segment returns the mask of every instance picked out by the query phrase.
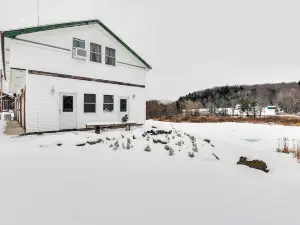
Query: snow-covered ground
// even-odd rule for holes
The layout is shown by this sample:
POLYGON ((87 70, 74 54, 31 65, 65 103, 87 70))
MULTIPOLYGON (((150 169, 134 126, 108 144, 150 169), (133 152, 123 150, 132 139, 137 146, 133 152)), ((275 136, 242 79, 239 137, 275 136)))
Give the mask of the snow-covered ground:
MULTIPOLYGON (((107 131, 97 135, 92 132, 75 132, 19 137, 0 136, 0 225, 89 225, 108 224, 153 225, 167 224, 248 225, 259 224, 268 225, 299 224, 300 165, 289 155, 275 152, 277 139, 284 137, 300 139, 300 127, 293 127, 269 125, 225 123, 221 124, 176 124, 148 121, 146 125, 127 132, 123 129, 107 131), (271 171, 267 173, 236 164, 240 156, 245 156, 251 159, 260 159, 265 161, 271 171), (176 129, 177 133, 173 131, 171 135, 141 136, 153 126, 167 130, 176 129), (187 153, 192 151, 193 146, 189 137, 183 133, 195 136, 199 152, 191 159, 187 153), (162 143, 154 144, 152 138, 168 142, 169 146, 174 149, 175 153, 172 157, 162 143), (96 141, 101 138, 103 142, 94 145, 76 146, 87 141, 96 141), (118 140, 120 147, 115 151, 111 146, 118 140), (132 148, 126 149, 128 136, 131 140, 132 148), (149 143, 152 152, 143 151, 149 143), (202 140, 206 138, 211 139, 211 145, 202 140), (182 145, 178 147, 178 141, 184 141, 182 145), (216 154, 221 160, 216 159, 212 154, 216 154)), ((0 120, 0 133, 4 124, 0 120)))

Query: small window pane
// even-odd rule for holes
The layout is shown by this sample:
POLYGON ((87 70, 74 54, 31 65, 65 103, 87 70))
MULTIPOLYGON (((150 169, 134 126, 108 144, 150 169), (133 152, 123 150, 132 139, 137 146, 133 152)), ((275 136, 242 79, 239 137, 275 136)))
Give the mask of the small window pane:
POLYGON ((92 113, 96 112, 96 104, 84 104, 84 112, 86 113, 90 113, 88 112, 92 113))
POLYGON ((81 49, 77 49, 77 54, 81 56, 86 57, 86 53, 87 55, 86 50, 82 49, 81 49))
POLYGON ((114 109, 114 105, 112 104, 105 104, 104 102, 103 106, 103 110, 106 111, 113 111, 114 109))
POLYGON ((84 103, 96 103, 96 95, 94 94, 84 94, 84 103))
POLYGON ((97 53, 90 52, 90 61, 101 63, 101 54, 97 54, 97 53))
POLYGON ((127 99, 120 99, 120 112, 126 112, 127 110, 127 99))
POLYGON ((101 45, 96 44, 94 43, 90 43, 90 51, 93 52, 101 54, 101 45))
POLYGON ((107 47, 106 48, 106 56, 116 57, 115 56, 115 49, 114 49, 107 47))
POLYGON ((76 39, 74 37, 73 42, 73 47, 76 48, 80 48, 85 49, 85 41, 84 40, 76 39))
POLYGON ((104 95, 104 103, 113 103, 114 102, 113 97, 113 95, 104 95))
POLYGON ((106 56, 106 63, 107 65, 111 65, 115 66, 116 65, 115 60, 115 58, 110 57, 106 56))
POLYGON ((73 112, 73 96, 63 96, 63 112, 73 112))

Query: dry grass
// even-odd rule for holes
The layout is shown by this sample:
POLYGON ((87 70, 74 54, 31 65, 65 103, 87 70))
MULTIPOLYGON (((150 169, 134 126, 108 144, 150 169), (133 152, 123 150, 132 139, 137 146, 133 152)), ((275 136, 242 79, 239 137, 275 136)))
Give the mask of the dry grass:
POLYGON ((276 146, 276 151, 280 153, 291 154, 293 154, 293 157, 296 158, 298 163, 300 163, 300 141, 295 139, 294 139, 290 141, 288 138, 284 137, 285 138, 278 139, 277 148, 276 146))
POLYGON ((276 124, 290 126, 300 126, 300 117, 275 116, 261 117, 233 117, 213 116, 168 116, 170 117, 158 118, 154 118, 155 120, 169 122, 175 122, 179 123, 183 122, 198 123, 213 123, 230 122, 249 123, 262 124, 260 123, 276 124))

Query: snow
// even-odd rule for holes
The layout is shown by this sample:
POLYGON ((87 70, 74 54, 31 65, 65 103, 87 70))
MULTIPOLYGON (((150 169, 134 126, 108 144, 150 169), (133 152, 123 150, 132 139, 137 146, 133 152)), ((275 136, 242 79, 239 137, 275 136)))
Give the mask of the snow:
MULTIPOLYGON (((191 124, 187 123, 175 124, 152 121, 147 121, 146 125, 127 131, 123 129, 106 131, 98 135, 92 131, 84 132, 69 132, 37 136, 11 137, 0 135, 0 224, 15 225, 36 225, 123 224, 173 224, 245 225, 262 224, 267 225, 298 224, 298 194, 300 186, 300 165, 289 155, 275 152, 277 140, 283 136, 300 140, 300 127, 293 127, 270 125, 228 123, 218 124, 191 124), (245 156, 251 159, 260 159, 265 161, 271 171, 267 173, 236 164, 240 156, 245 156), (176 129, 178 134, 150 136, 149 142, 143 135, 146 130, 155 129, 151 126, 166 130, 176 129), (167 140, 175 152, 174 157, 169 155, 163 144, 153 144, 152 138, 167 140), (185 133, 195 136, 199 151, 193 159, 187 156, 192 150, 192 143, 185 133), (96 145, 74 146, 79 142, 83 143, 100 138, 104 141, 96 145), (127 138, 131 138, 132 147, 128 150, 122 148, 122 143, 127 143, 127 138), (108 146, 118 141, 121 147, 116 151, 108 146), (205 142, 203 138, 208 138, 215 147, 205 142), (148 144, 151 148, 151 152, 143 151, 148 144), (175 145, 180 140, 185 141, 183 146, 175 145), (221 160, 216 160, 212 153, 216 154, 221 160), (63 143, 60 147, 56 143, 63 143)), ((4 123, 0 121, 0 128, 4 123)))

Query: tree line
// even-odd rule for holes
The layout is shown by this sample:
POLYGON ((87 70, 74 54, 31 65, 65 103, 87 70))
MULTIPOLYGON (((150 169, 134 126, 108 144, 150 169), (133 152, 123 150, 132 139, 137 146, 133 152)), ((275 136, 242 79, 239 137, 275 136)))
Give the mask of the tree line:
POLYGON ((287 113, 293 113, 300 112, 300 80, 299 82, 269 84, 251 85, 236 85, 230 86, 228 85, 217 87, 207 89, 190 93, 184 96, 179 97, 178 101, 164 101, 164 102, 155 100, 147 101, 147 119, 151 118, 181 114, 183 109, 189 110, 193 109, 206 108, 212 110, 216 108, 235 108, 238 103, 242 107, 241 111, 257 114, 259 109, 270 105, 278 107, 287 113))

